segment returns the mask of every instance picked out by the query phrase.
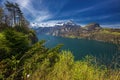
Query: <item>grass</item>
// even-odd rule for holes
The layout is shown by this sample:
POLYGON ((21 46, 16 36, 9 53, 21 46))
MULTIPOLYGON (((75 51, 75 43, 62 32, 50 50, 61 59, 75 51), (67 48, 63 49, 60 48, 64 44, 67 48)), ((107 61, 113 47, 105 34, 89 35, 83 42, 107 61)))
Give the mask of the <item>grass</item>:
POLYGON ((119 69, 117 70, 108 69, 104 66, 98 66, 97 64, 93 64, 91 63, 95 60, 93 59, 95 58, 87 56, 85 59, 78 61, 74 61, 74 58, 71 52, 64 51, 63 50, 61 54, 59 54, 59 56, 60 60, 56 62, 54 66, 49 66, 49 64, 50 64, 48 59, 46 59, 42 65, 43 66, 38 67, 40 68, 38 69, 32 74, 31 75, 28 79, 33 80, 119 80, 120 78, 120 73, 119 69))
POLYGON ((120 32, 113 32, 105 29, 100 32, 102 33, 105 34, 103 33, 114 35, 120 36, 120 32))
POLYGON ((4 36, 2 35, 4 34, 0 33, 0 38, 4 36))

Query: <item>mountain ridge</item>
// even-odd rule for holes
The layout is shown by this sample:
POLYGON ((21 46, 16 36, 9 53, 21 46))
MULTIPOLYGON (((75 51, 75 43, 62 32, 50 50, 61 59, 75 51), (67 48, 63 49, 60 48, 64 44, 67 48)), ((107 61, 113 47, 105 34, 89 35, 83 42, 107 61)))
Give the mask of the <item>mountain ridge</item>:
POLYGON ((95 23, 91 23, 83 27, 80 27, 82 26, 76 24, 75 22, 75 24, 72 22, 67 22, 62 25, 56 25, 53 27, 40 27, 36 29, 35 29, 38 35, 39 33, 40 35, 43 34, 55 36, 59 36, 71 38, 82 38, 91 40, 95 40, 104 42, 108 42, 118 44, 120 44, 120 29, 104 28, 99 25, 101 24, 95 23))

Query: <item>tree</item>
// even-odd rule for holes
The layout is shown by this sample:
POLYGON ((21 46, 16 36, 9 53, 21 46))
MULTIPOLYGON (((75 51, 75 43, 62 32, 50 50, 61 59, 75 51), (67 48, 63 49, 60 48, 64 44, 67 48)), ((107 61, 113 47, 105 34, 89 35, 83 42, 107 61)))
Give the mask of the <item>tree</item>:
POLYGON ((19 5, 16 3, 15 2, 15 6, 17 9, 17 25, 21 26, 22 18, 23 18, 23 14, 20 8, 19 9, 19 5))
POLYGON ((15 30, 9 29, 11 30, 6 30, 2 33, 3 37, 0 38, 2 38, 0 42, 0 48, 2 51, 3 49, 5 53, 6 51, 6 55, 4 52, 4 56, 7 56, 10 55, 8 56, 13 55, 17 56, 15 55, 20 56, 23 54, 24 54, 24 53, 28 48, 30 43, 28 42, 30 42, 28 38, 29 37, 23 34, 24 33, 16 32, 15 30))
POLYGON ((14 6, 12 2, 11 4, 8 0, 5 4, 5 5, 7 9, 10 13, 10 15, 12 18, 12 24, 11 22, 12 26, 15 24, 14 18, 15 20, 14 10, 14 6))
POLYGON ((30 46, 30 42, 29 44, 30 40, 27 38, 29 37, 24 34, 19 32, 18 32, 13 29, 10 29, 6 30, 1 33, 0 34, 0 70, 6 79, 7 78, 11 78, 11 76, 15 75, 12 73, 16 73, 17 69, 20 69, 18 68, 22 66, 19 64, 19 61, 21 58, 29 48, 30 46))
POLYGON ((20 6, 16 3, 12 3, 8 1, 5 3, 5 5, 7 9, 10 13, 12 17, 12 26, 21 25, 21 22, 23 17, 22 13, 23 14, 19 7, 20 6))
POLYGON ((9 26, 13 26, 17 31, 22 32, 26 34, 30 33, 29 32, 29 27, 28 29, 29 23, 24 16, 18 4, 17 3, 13 3, 8 1, 5 3, 6 8, 8 12, 8 13, 5 14, 4 19, 5 24, 7 24, 9 26), (9 14, 10 14, 10 15, 9 16, 9 14))
POLYGON ((4 12, 2 8, 0 6, 0 25, 1 27, 3 16, 4 16, 3 12, 4 12))

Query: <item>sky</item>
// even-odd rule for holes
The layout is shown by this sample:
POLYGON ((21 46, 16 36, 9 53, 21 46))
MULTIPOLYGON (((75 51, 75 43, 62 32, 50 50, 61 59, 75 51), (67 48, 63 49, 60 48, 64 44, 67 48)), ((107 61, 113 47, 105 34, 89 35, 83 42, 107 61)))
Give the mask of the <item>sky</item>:
MULTIPOLYGON (((7 0, 9 1, 18 3, 20 6, 20 7, 28 21, 30 22, 31 26, 51 26, 59 22, 65 22, 69 20, 72 20, 77 23, 83 26, 87 24, 95 22, 98 23, 103 26, 108 27, 116 27, 120 28, 120 0, 7 0)), ((0 0, 0 5, 4 4, 6 0, 0 0)))

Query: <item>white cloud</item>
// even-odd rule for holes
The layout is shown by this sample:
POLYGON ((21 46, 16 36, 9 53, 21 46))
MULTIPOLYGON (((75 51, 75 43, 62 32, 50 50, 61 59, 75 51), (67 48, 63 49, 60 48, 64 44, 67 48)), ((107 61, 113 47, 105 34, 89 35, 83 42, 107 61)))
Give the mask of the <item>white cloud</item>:
MULTIPOLYGON (((33 27, 52 27, 59 23, 60 22, 61 23, 63 23, 69 20, 52 20, 50 21, 38 23, 32 23, 30 24, 32 28, 33 27)), ((60 24, 58 25, 62 25, 64 24, 60 24)))
MULTIPOLYGON (((24 14, 25 15, 28 17, 29 16, 33 18, 32 22, 38 22, 39 23, 52 17, 51 12, 50 14, 49 10, 47 10, 44 6, 43 8, 42 4, 42 0, 39 0, 40 4, 38 4, 42 6, 37 6, 40 7, 42 7, 41 10, 36 10, 32 2, 34 0, 9 0, 7 1, 14 2, 18 3, 20 7, 24 14)), ((4 0, 4 2, 5 2, 5 1, 4 0)))
POLYGON ((100 25, 103 27, 110 28, 119 28, 120 30, 120 24, 119 23, 117 24, 104 24, 100 25))
MULTIPOLYGON (((35 26, 42 27, 47 26, 45 27, 53 26, 57 23, 59 22, 63 22, 67 20, 54 20, 45 22, 45 20, 47 20, 54 17, 54 15, 56 15, 60 13, 62 8, 64 8, 64 5, 67 3, 61 4, 60 9, 53 14, 49 13, 51 12, 46 8, 46 5, 45 7, 43 3, 42 5, 42 1, 44 0, 39 0, 39 5, 41 5, 37 7, 41 7, 41 9, 39 10, 36 9, 33 4, 32 1, 36 1, 34 0, 9 0, 7 1, 15 2, 19 4, 24 14, 33 18, 33 20, 31 22, 31 26, 35 26)), ((68 12, 64 13, 61 15, 59 16, 63 17, 65 16, 69 16, 73 15, 72 16, 80 14, 84 13, 83 14, 88 11, 95 10, 102 7, 100 6, 103 5, 109 6, 105 4, 111 4, 114 0, 109 1, 109 0, 106 1, 102 2, 88 7, 81 9, 68 12)), ((79 21, 87 21, 95 19, 100 20, 109 18, 113 16, 114 15, 106 15, 104 16, 95 16, 83 18, 79 19, 79 21)), ((4 1, 6 0, 2 0, 2 3, 6 2, 4 1)), ((34 5, 36 6, 38 5, 34 5)))
POLYGON ((95 8, 96 7, 92 6, 90 7, 84 8, 77 11, 76 12, 76 13, 80 13, 85 12, 91 10, 95 8))
MULTIPOLYGON (((116 0, 103 0, 105 1, 101 1, 100 3, 97 3, 93 5, 87 7, 81 8, 77 10, 70 11, 60 14, 63 16, 61 17, 68 16, 81 15, 88 12, 89 10, 89 12, 92 11, 100 9, 105 8, 105 6, 111 5, 112 3, 118 1, 116 0), (101 7, 101 5, 102 5, 102 6, 101 7), (73 12, 74 12, 74 13, 73 14, 73 12)), ((106 17, 108 16, 104 16, 104 18, 106 17)))

